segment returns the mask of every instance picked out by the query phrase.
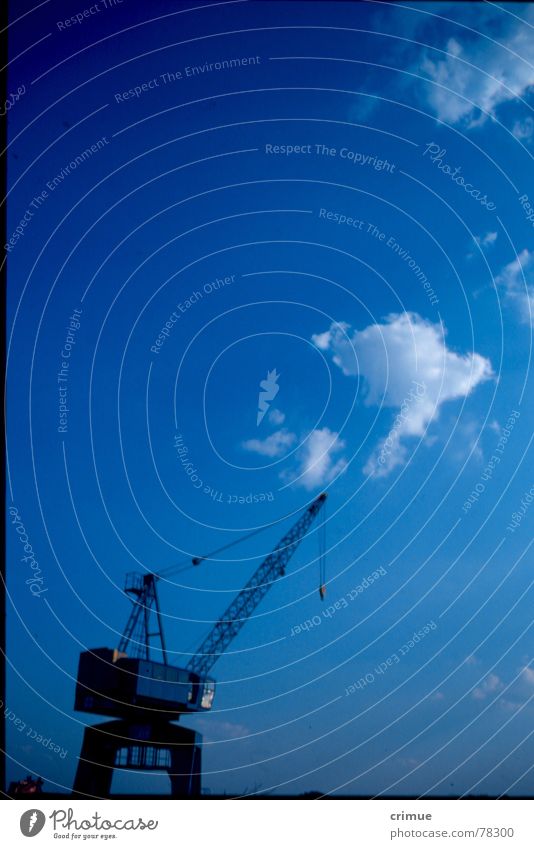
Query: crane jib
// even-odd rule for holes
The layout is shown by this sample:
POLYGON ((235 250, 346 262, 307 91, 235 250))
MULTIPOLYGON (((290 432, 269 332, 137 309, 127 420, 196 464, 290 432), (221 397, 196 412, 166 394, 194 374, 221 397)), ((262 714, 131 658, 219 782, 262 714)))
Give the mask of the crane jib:
POLYGON ((275 580, 283 575, 289 561, 326 500, 326 492, 316 498, 299 519, 280 541, 275 548, 258 568, 245 586, 223 614, 200 646, 195 656, 191 658, 186 668, 202 676, 208 672, 242 628, 250 615, 262 600, 275 580))

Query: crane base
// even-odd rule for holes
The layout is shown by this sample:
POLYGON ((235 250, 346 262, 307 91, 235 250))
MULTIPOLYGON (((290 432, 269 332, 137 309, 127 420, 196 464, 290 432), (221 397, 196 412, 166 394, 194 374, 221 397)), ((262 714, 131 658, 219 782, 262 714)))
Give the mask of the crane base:
POLYGON ((201 754, 202 736, 195 731, 166 722, 156 722, 148 719, 144 721, 117 720, 86 727, 73 788, 73 796, 77 798, 109 798, 114 769, 136 770, 145 772, 149 770, 167 771, 171 782, 170 798, 188 798, 201 796, 201 754))

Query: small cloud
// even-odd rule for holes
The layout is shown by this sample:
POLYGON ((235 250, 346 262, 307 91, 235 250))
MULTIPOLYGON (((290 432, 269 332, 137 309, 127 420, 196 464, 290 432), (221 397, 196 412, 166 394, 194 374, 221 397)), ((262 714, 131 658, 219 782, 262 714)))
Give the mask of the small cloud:
POLYGON ((522 681, 530 687, 534 687, 534 668, 530 667, 524 667, 521 674, 522 681))
POLYGON ((521 141, 530 142, 534 134, 534 121, 532 117, 528 116, 525 119, 516 121, 513 126, 512 132, 515 137, 521 141))
POLYGON ((479 700, 483 700, 503 689, 504 685, 499 676, 492 673, 483 681, 481 685, 472 691, 472 698, 479 700))
POLYGON ((465 659, 464 664, 468 666, 472 666, 477 665, 478 661, 478 660, 475 655, 470 655, 465 659))
POLYGON ((518 311, 521 322, 534 328, 534 251, 530 252, 525 248, 514 260, 504 267, 496 279, 496 284, 503 288, 508 299, 514 303, 518 311))
POLYGON ((283 477, 310 490, 321 487, 331 482, 335 477, 343 472, 347 465, 345 457, 336 457, 345 447, 345 441, 341 439, 338 433, 330 431, 328 427, 312 431, 303 445, 298 457, 298 469, 290 475, 283 473, 283 477))
POLYGON ((407 440, 412 437, 423 438, 431 422, 438 418, 441 405, 446 401, 467 397, 477 385, 494 377, 490 361, 477 353, 459 354, 448 348, 445 341, 446 331, 442 324, 432 324, 414 312, 388 315, 382 324, 372 324, 360 331, 354 331, 346 322, 334 322, 328 331, 312 336, 314 343, 322 350, 331 352, 333 361, 346 376, 365 378, 367 393, 364 403, 368 406, 372 405, 397 408, 398 412, 386 437, 380 441, 365 467, 364 471, 375 476, 384 476, 397 466, 405 463, 407 456, 407 440))
POLYGON ((485 247, 493 245, 497 239, 498 235, 497 231, 490 231, 483 236, 476 236, 475 241, 480 245, 485 247))
POLYGON ((430 696, 431 701, 438 702, 443 701, 445 698, 445 694, 441 691, 435 691, 437 692, 433 693, 431 697, 430 696))
POLYGON ((487 427, 491 430, 498 435, 500 434, 501 430, 501 426, 498 421, 498 420, 495 419, 488 423, 487 427))
POLYGON ((244 725, 225 721, 218 721, 210 717, 210 720, 199 719, 195 724, 204 736, 204 742, 224 742, 227 740, 235 740, 250 736, 251 732, 249 728, 244 725))
POLYGON ((526 666, 518 670, 518 678, 509 686, 507 694, 508 698, 502 698, 500 701, 501 707, 508 712, 516 712, 528 704, 532 705, 534 684, 534 668, 530 666, 526 666))
POLYGON ((472 418, 457 426, 456 433, 457 439, 453 451, 453 455, 457 461, 462 461, 468 457, 479 462, 483 462, 484 458, 484 454, 481 443, 481 437, 482 433, 480 424, 472 418))
POLYGON ((287 449, 293 445, 296 439, 296 435, 286 429, 282 429, 275 432, 264 439, 250 439, 243 442, 242 446, 245 450, 269 457, 278 457, 285 453, 287 449))
POLYGON ((285 414, 278 409, 274 408, 268 413, 268 419, 271 424, 278 426, 282 424, 285 420, 285 414))

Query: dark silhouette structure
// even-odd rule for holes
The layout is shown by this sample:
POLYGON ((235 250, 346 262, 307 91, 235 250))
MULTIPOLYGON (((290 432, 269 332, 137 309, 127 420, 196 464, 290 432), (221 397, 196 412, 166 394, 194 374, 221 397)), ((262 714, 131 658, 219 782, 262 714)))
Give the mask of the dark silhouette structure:
MULTIPOLYGON (((314 500, 254 573, 248 582, 217 622, 185 668, 168 664, 156 582, 183 567, 173 567, 160 574, 127 575, 125 590, 133 600, 133 606, 118 649, 103 648, 88 650, 80 655, 74 710, 118 719, 86 728, 73 791, 77 797, 109 798, 114 769, 151 770, 167 770, 171 783, 171 797, 178 798, 200 796, 202 736, 189 729, 171 724, 189 713, 211 710, 215 691, 215 681, 207 674, 238 633, 276 580, 285 573, 286 566, 326 500, 324 492, 314 500), (151 659, 151 641, 157 638, 163 662, 151 659)), ((217 552, 195 559, 191 562, 196 566, 217 552)))

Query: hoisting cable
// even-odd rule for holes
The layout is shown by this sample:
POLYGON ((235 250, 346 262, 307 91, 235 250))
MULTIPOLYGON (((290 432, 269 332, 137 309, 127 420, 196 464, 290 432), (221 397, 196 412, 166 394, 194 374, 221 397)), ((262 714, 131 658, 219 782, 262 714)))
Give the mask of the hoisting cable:
POLYGON ((321 600, 324 600, 326 595, 326 523, 327 519, 326 512, 326 503, 323 508, 323 520, 318 530, 319 546, 319 592, 321 600))
POLYGON ((256 529, 248 534, 224 545, 203 556, 192 558, 192 564, 196 566, 200 564, 202 561, 211 559, 214 556, 252 538, 266 530, 283 521, 287 517, 283 517, 268 524, 256 529))
POLYGON ((216 549, 205 555, 197 557, 193 557, 190 561, 188 560, 166 567, 156 574, 156 578, 166 578, 176 574, 180 574, 198 565, 205 560, 209 560, 216 555, 252 538, 264 531, 284 521, 287 517, 282 517, 268 524, 258 528, 246 535, 230 542, 216 549))
POLYGON ((183 561, 180 563, 167 567, 155 575, 156 579, 163 578, 167 578, 173 575, 178 575, 193 568, 192 563, 188 560, 189 561, 183 561))

